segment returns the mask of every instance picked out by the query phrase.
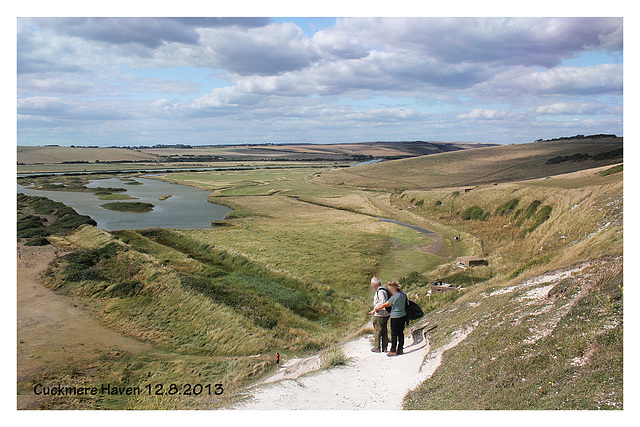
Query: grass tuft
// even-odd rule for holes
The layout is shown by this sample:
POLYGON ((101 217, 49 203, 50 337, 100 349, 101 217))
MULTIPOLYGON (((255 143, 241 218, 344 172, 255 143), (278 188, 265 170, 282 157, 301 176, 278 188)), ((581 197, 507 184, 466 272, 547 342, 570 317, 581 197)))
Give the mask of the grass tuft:
POLYGON ((339 366, 343 366, 348 364, 350 360, 347 356, 342 348, 338 347, 334 347, 327 350, 321 353, 320 358, 322 367, 328 369, 339 366))

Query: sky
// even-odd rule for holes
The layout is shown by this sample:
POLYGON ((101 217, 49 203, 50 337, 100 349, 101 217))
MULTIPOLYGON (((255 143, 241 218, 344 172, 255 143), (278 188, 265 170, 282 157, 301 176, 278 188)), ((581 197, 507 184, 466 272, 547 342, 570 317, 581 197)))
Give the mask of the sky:
POLYGON ((19 18, 17 24, 17 105, 18 145, 57 145, 143 146, 161 144, 324 143, 409 140, 520 143, 578 134, 611 133, 623 135, 623 27, 622 18, 19 18))

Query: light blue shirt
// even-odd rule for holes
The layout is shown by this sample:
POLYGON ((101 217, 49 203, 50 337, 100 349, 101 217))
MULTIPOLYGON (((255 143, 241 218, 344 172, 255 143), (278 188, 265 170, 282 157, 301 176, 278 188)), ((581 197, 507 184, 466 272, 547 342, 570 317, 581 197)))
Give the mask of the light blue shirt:
POLYGON ((405 292, 399 291, 390 297, 388 301, 391 305, 392 310, 390 314, 390 318, 401 318, 406 316, 406 310, 405 310, 407 298, 405 292))

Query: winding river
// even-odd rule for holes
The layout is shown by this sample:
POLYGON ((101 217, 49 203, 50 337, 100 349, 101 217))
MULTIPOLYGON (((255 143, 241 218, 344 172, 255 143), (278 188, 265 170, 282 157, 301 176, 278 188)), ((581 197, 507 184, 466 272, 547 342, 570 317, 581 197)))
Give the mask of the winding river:
POLYGON ((125 194, 137 199, 123 201, 152 203, 156 206, 151 212, 141 213, 112 211, 101 207, 102 204, 112 202, 108 200, 100 200, 96 195, 86 192, 75 192, 38 190, 20 185, 17 186, 17 192, 32 196, 39 196, 63 203, 75 209, 78 213, 89 216, 97 222, 99 228, 109 231, 128 229, 164 228, 181 229, 204 229, 212 227, 212 221, 224 219, 231 209, 225 206, 211 203, 206 200, 210 193, 194 187, 169 183, 153 179, 135 177, 135 181, 142 185, 129 185, 118 178, 110 178, 91 181, 87 188, 104 187, 127 188, 125 194), (168 194, 173 195, 165 200, 158 200, 159 197, 168 194))

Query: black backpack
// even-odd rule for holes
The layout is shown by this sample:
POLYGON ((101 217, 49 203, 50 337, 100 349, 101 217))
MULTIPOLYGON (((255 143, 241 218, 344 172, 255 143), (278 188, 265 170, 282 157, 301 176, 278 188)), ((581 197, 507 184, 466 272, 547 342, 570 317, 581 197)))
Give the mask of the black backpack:
POLYGON ((418 304, 413 301, 410 301, 405 293, 406 301, 405 309, 408 321, 416 320, 420 318, 424 315, 423 311, 418 304))
MULTIPOLYGON (((384 287, 380 286, 376 292, 378 292, 381 290, 385 291, 387 302, 391 296, 389 290, 384 287)), ((389 306, 390 307, 385 307, 385 309, 387 312, 391 312, 392 310, 393 309, 389 306)))

